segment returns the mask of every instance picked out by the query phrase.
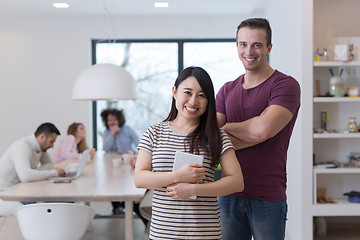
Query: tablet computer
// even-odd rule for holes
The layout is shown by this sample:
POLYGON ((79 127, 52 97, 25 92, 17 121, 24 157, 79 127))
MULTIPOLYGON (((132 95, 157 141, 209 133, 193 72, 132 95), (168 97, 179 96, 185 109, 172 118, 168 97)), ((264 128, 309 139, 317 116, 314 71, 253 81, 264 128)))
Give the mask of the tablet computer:
MULTIPOLYGON (((184 166, 184 165, 197 163, 198 164, 203 164, 203 156, 195 155, 196 154, 187 153, 179 151, 176 151, 175 156, 173 168, 173 171, 175 171, 179 169, 184 166)), ((192 196, 191 199, 196 199, 196 196, 192 196)))

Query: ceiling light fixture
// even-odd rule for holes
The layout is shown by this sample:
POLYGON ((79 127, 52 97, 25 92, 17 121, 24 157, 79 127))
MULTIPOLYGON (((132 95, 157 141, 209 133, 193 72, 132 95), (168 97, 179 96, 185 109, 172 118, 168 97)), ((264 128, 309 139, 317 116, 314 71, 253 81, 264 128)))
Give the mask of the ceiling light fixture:
POLYGON ((73 100, 109 100, 132 99, 137 99, 137 87, 135 79, 123 68, 119 66, 112 64, 96 64, 89 67, 79 75, 75 82, 73 86, 72 97, 73 100))
POLYGON ((69 8, 70 7, 68 3, 53 3, 53 6, 56 8, 69 8))
POLYGON ((154 5, 155 7, 160 8, 165 8, 169 7, 169 3, 167 2, 155 2, 154 5))

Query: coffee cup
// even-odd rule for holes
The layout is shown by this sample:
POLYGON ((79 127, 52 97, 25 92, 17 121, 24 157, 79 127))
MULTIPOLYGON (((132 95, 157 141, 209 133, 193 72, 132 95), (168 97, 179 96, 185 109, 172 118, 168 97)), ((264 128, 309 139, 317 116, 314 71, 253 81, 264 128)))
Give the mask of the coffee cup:
POLYGON ((119 167, 121 165, 122 159, 118 158, 114 159, 112 159, 113 166, 115 167, 119 167))
POLYGON ((133 158, 134 154, 129 154, 125 153, 127 154, 122 154, 122 159, 125 161, 129 161, 133 158))

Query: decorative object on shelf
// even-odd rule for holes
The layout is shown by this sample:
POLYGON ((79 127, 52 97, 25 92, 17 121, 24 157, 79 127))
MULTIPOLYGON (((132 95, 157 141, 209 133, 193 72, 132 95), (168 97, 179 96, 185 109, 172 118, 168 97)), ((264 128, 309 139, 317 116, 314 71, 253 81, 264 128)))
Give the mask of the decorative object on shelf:
POLYGON ((319 128, 315 129, 314 128, 313 133, 321 134, 326 133, 344 133, 344 130, 340 129, 326 129, 326 130, 319 128))
POLYGON ((83 72, 79 76, 76 80, 73 86, 72 99, 77 100, 102 100, 133 99, 137 99, 137 91, 136 82, 134 78, 123 68, 119 66, 112 64, 96 64, 89 67, 83 72))
POLYGON ((324 48, 320 47, 316 49, 316 61, 328 61, 329 59, 329 53, 327 48, 324 48))
POLYGON ((326 188, 322 187, 318 187, 317 190, 317 202, 320 203, 337 203, 330 198, 327 198, 326 195, 326 188))
POLYGON ((348 97, 359 97, 359 91, 358 87, 349 87, 348 90, 348 97))
POLYGON ((349 44, 349 61, 353 61, 355 58, 353 51, 354 51, 354 44, 352 43, 353 44, 349 44))
POLYGON ((326 109, 327 110, 322 110, 321 113, 321 129, 326 130, 327 126, 328 114, 328 110, 326 109))
MULTIPOLYGON (((344 80, 348 88, 348 96, 355 97, 359 97, 360 95, 360 91, 359 93, 360 88, 360 78, 357 73, 358 69, 359 71, 359 65, 356 67, 346 68, 345 70, 346 74, 346 78, 344 80), (354 88, 354 91, 350 91, 349 87, 350 88, 354 88), (357 91, 358 93, 356 93, 357 91), (359 96, 356 96, 357 95, 359 96)), ((357 63, 353 61, 348 63, 357 63)))
POLYGON ((315 221, 315 224, 316 234, 320 236, 326 236, 327 232, 327 223, 324 217, 316 217, 314 223, 315 221))
POLYGON ((360 153, 358 152, 350 152, 350 154, 346 157, 348 157, 349 165, 349 166, 353 167, 360 168, 360 153))
POLYGON ((345 196, 348 196, 348 201, 351 202, 356 203, 360 203, 360 192, 356 191, 351 191, 347 193, 342 194, 345 196))
POLYGON ((358 131, 358 126, 356 122, 356 118, 354 117, 349 117, 348 126, 347 124, 347 129, 349 132, 350 133, 357 133, 358 131))
POLYGON ((336 76, 332 75, 332 77, 330 79, 330 95, 334 96, 335 97, 343 97, 344 95, 344 82, 342 77, 340 76, 336 76))
POLYGON ((327 162, 325 163, 318 163, 314 165, 314 169, 328 169, 337 168, 337 165, 335 163, 327 162))
POLYGON ((338 44, 340 45, 335 45, 334 50, 335 57, 334 58, 335 61, 348 61, 349 59, 349 48, 347 44, 338 44))

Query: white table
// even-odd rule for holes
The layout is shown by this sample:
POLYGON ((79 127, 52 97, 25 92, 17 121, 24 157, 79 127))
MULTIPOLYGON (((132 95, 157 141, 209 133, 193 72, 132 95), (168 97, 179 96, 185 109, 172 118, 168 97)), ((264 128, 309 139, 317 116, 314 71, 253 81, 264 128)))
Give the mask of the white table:
POLYGON ((0 193, 1 200, 18 201, 81 201, 89 202, 94 201, 125 201, 125 239, 129 240, 133 239, 133 220, 132 216, 133 208, 133 201, 139 201, 143 196, 146 190, 136 188, 134 184, 134 171, 129 162, 124 162, 117 168, 113 167, 112 163, 112 159, 121 157, 121 155, 114 153, 97 152, 94 160, 89 161, 85 168, 84 173, 81 177, 69 183, 54 183, 48 180, 34 182, 20 183, 0 193))

